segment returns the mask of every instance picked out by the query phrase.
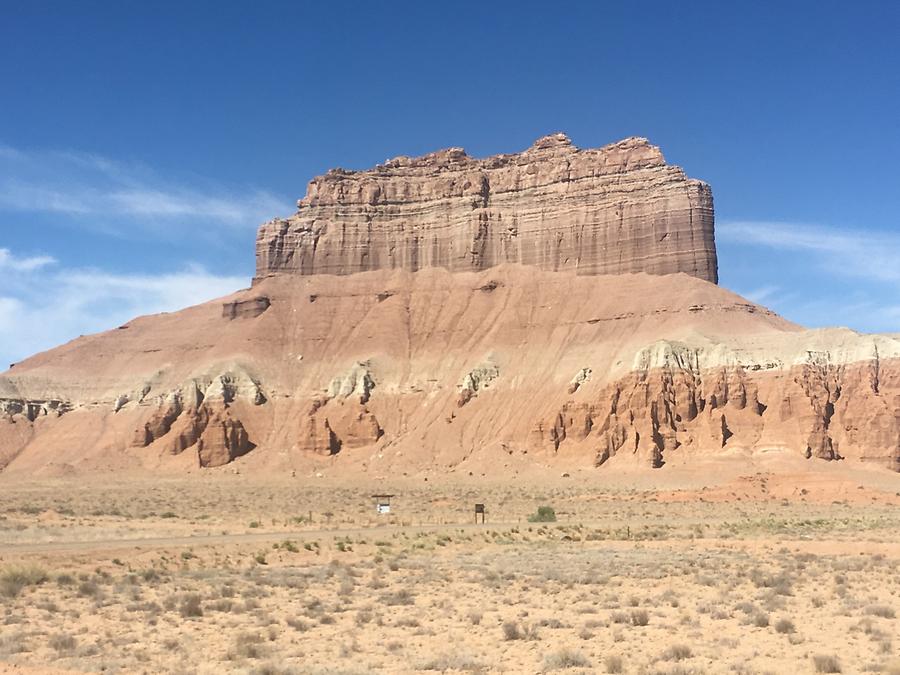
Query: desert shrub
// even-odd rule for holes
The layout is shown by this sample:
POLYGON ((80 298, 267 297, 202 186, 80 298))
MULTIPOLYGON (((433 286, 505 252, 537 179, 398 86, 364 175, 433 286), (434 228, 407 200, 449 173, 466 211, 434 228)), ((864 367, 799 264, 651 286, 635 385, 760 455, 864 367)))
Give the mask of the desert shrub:
POLYGON ((865 608, 865 612, 866 614, 883 618, 894 619, 896 615, 894 609, 885 605, 870 605, 865 608))
POLYGON ((536 513, 529 515, 527 520, 530 522, 555 522, 557 519, 555 509, 551 506, 538 506, 536 513))
POLYGON ((383 577, 383 573, 380 569, 376 569, 367 585, 370 588, 377 590, 385 588, 388 586, 383 577))
POLYGON ((231 599, 223 598, 213 602, 208 605, 208 609, 219 612, 230 612, 234 605, 234 603, 231 599))
POLYGON ((769 626, 769 615, 760 612, 753 617, 753 625, 760 628, 764 628, 769 626))
POLYGON ((338 591, 338 595, 345 597, 351 595, 355 589, 355 585, 354 581, 350 578, 344 578, 341 582, 338 591))
POLYGON ((631 613, 631 623, 635 626, 644 626, 648 625, 649 621, 649 613, 643 609, 633 610, 631 613))
POLYGON ((141 572, 141 577, 147 582, 156 582, 160 580, 160 574, 156 570, 152 569, 148 569, 141 572))
POLYGON ((607 672, 613 674, 623 673, 624 671, 623 659, 617 655, 607 655, 604 660, 604 665, 607 672))
POLYGON ((752 583, 759 588, 765 588, 772 589, 777 595, 788 596, 793 594, 792 586, 793 582, 792 578, 785 573, 775 575, 764 573, 758 570, 753 570, 750 575, 752 583))
POLYGON ((87 580, 80 583, 77 590, 78 595, 85 597, 95 597, 100 593, 100 589, 97 583, 91 580, 87 580))
POLYGON ((453 653, 432 658, 417 664, 417 670, 426 671, 434 671, 445 672, 449 671, 470 672, 483 672, 487 669, 485 665, 477 661, 469 655, 465 654, 453 653))
POLYGON ((241 634, 236 638, 235 647, 228 655, 232 661, 238 658, 251 659, 257 659, 264 656, 264 649, 262 645, 264 639, 262 635, 258 633, 246 632, 241 634))
POLYGON ((0 573, 0 595, 11 598, 16 597, 21 591, 27 587, 38 585, 44 583, 48 578, 47 573, 40 567, 33 565, 26 566, 9 566, 3 569, 0 573))
POLYGON ((663 652, 662 657, 664 660, 673 661, 679 661, 690 658, 692 655, 692 651, 689 646, 681 644, 671 646, 663 652))
POLYGON ((770 590, 761 599, 762 605, 765 610, 769 612, 773 612, 784 609, 786 606, 785 598, 770 590))
POLYGON ((310 629, 311 625, 303 619, 295 618, 289 618, 285 620, 286 624, 297 631, 304 632, 310 629))
POLYGON ((180 640, 176 638, 165 638, 162 643, 166 650, 173 652, 184 650, 180 640))
POLYGON ((252 675, 298 675, 298 672, 292 668, 269 663, 267 664, 263 664, 252 671, 252 675))
POLYGON ((550 670, 557 670, 573 668, 586 668, 591 666, 590 662, 584 655, 577 651, 567 648, 563 649, 545 656, 543 662, 543 668, 545 671, 550 670))
POLYGON ((537 628, 534 626, 521 626, 516 622, 513 621, 503 622, 502 629, 505 641, 522 640, 534 640, 538 638, 537 628))
POLYGON ((411 592, 405 589, 400 590, 392 593, 383 594, 380 598, 380 602, 389 606, 406 605, 414 605, 414 597, 411 592))
POLYGON ((73 636, 65 634, 58 634, 50 637, 48 643, 50 647, 60 653, 73 652, 77 643, 73 636))
POLYGON ((6 631, 0 634, 0 657, 4 657, 15 654, 31 651, 27 643, 25 633, 19 632, 12 632, 6 631))
POLYGON ((344 659, 349 658, 352 654, 357 653, 361 651, 361 648, 355 640, 349 643, 344 643, 340 645, 339 652, 339 656, 344 659))
POLYGON ((783 618, 777 621, 775 625, 775 629, 778 633, 785 634, 795 633, 795 626, 792 620, 785 618, 783 618))
POLYGON ((833 655, 815 655, 813 658, 813 664, 816 672, 821 673, 841 673, 842 669, 839 661, 837 657, 833 655))
POLYGON ((542 619, 538 622, 537 626, 544 627, 554 629, 558 629, 566 627, 560 620, 554 617, 555 618, 548 618, 542 619))
POLYGON ((519 640, 524 638, 518 624, 515 622, 504 622, 502 626, 503 635, 506 641, 519 640))
POLYGON ((184 617, 203 617, 203 612, 200 595, 195 594, 190 594, 184 597, 179 607, 180 614, 184 617))

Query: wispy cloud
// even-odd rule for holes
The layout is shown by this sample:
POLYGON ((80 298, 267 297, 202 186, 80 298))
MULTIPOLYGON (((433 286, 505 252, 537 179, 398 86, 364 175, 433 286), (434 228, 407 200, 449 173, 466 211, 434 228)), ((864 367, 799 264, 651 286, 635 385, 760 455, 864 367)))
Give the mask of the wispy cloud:
POLYGON ((0 293, 0 372, 9 364, 41 351, 54 347, 80 335, 106 330, 122 324, 136 316, 176 310, 228 294, 248 285, 250 280, 244 277, 212 274, 199 265, 188 265, 180 271, 156 275, 140 274, 117 274, 91 269, 67 269, 51 264, 52 260, 45 256, 26 258, 17 257, 5 249, 0 249, 0 264, 5 282, 0 293))
POLYGON ((178 257, 203 260, 221 270, 224 250, 247 244, 259 223, 292 211, 289 200, 251 186, 237 187, 191 175, 165 176, 141 163, 125 162, 96 154, 64 150, 35 150, 0 144, 0 214, 5 222, 0 227, 0 367, 84 334, 112 328, 140 315, 175 310, 247 287, 249 279, 233 272, 213 273, 201 265, 186 265, 174 272, 147 273, 148 266, 170 258, 173 242, 178 241, 178 257), (106 246, 109 237, 138 239, 141 246, 106 246), (100 267, 88 269, 78 260, 87 249, 100 267), (71 236, 55 237, 46 233, 46 228, 74 231, 71 236), (23 253, 41 246, 43 254, 23 253), (135 272, 112 272, 111 268, 135 272))
POLYGON ((196 179, 178 182, 160 177, 156 172, 140 164, 121 162, 94 154, 69 151, 29 151, 0 145, 0 210, 68 215, 72 222, 103 228, 103 223, 128 217, 130 225, 149 227, 171 226, 176 223, 206 228, 254 228, 266 220, 291 211, 290 200, 257 188, 234 188, 196 179))
POLYGON ((57 263, 54 257, 44 255, 29 257, 15 257, 7 248, 0 248, 0 271, 30 272, 57 263))
POLYGON ((717 237, 721 252, 727 251, 736 261, 748 259, 748 247, 763 247, 767 252, 753 254, 753 266, 739 265, 731 273, 730 281, 738 292, 755 301, 768 305, 788 318, 808 326, 846 325, 858 330, 895 332, 900 329, 900 312, 896 300, 900 291, 900 232, 869 229, 840 229, 828 226, 771 221, 726 221, 717 224, 717 237))
POLYGON ((736 243, 758 245, 782 251, 787 250, 804 251, 816 255, 819 263, 827 265, 834 274, 845 276, 849 275, 881 281, 900 282, 900 265, 897 260, 900 255, 900 233, 857 229, 845 231, 826 226, 780 222, 756 221, 726 221, 716 225, 718 239, 736 243))

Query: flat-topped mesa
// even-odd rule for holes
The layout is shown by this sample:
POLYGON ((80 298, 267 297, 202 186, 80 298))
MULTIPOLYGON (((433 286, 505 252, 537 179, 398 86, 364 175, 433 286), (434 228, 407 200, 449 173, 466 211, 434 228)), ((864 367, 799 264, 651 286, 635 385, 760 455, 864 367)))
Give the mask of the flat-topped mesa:
POLYGON ((295 215, 264 224, 257 234, 257 280, 275 274, 351 274, 370 270, 398 268, 412 271, 433 266, 455 271, 478 271, 503 263, 518 263, 555 271, 571 270, 588 275, 645 272, 655 274, 683 273, 716 283, 717 273, 712 192, 705 182, 687 178, 681 168, 667 165, 660 150, 643 138, 629 138, 598 149, 577 149, 564 133, 541 137, 526 152, 475 159, 456 147, 415 158, 397 157, 364 172, 335 169, 311 181, 295 215))

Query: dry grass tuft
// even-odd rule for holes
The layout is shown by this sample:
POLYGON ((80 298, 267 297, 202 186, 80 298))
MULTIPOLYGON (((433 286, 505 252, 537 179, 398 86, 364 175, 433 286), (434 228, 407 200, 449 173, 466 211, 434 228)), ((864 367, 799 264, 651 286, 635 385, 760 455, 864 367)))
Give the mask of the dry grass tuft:
POLYGON ((66 634, 58 634, 50 637, 48 642, 49 646, 61 654, 66 653, 70 653, 74 651, 77 645, 77 641, 73 636, 66 634))
POLYGON ((434 671, 445 672, 449 671, 468 672, 483 672, 490 669, 470 655, 455 653, 440 656, 425 660, 417 665, 417 670, 426 671, 434 671))
POLYGON ((635 626, 647 626, 649 622, 649 614, 647 610, 641 609, 639 610, 635 610, 631 612, 631 623, 635 626))
POLYGON ((883 618, 894 619, 896 614, 893 608, 885 605, 869 605, 865 609, 866 614, 883 618))
POLYGON ((669 661, 681 661, 692 657, 693 653, 689 646, 681 644, 671 646, 663 652, 661 659, 669 661))
POLYGON ((203 617, 203 612, 201 598, 198 594, 190 594, 184 597, 179 607, 179 611, 182 617, 188 618, 191 617, 203 617))
POLYGON ((842 668, 840 662, 836 656, 832 655, 816 655, 812 658, 815 671, 819 673, 842 673, 842 668))
POLYGON ((624 666, 623 659, 617 655, 607 655, 604 660, 604 666, 607 672, 613 674, 619 674, 624 672, 624 666))
POLYGON ((0 575, 0 595, 10 598, 15 598, 26 588, 44 583, 49 577, 44 569, 35 565, 12 565, 4 568, 0 575))
POLYGON ((524 640, 534 640, 538 639, 537 626, 527 626, 520 627, 518 623, 513 621, 503 622, 502 629, 505 641, 524 640))
POLYGON ((544 671, 558 670, 576 668, 589 668, 591 663, 584 655, 577 651, 567 648, 563 649, 545 656, 543 662, 543 667, 544 671))
POLYGON ((775 629, 777 633, 784 634, 790 634, 795 632, 795 626, 793 621, 787 618, 782 618, 777 621, 775 625, 775 629))

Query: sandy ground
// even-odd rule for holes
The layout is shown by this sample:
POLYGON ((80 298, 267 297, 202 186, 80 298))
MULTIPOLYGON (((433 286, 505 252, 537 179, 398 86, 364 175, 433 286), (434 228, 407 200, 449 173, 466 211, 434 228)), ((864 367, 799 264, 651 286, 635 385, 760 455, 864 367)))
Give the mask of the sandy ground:
POLYGON ((269 479, 222 475, 210 479, 0 483, 0 673, 71 672, 172 673, 276 673, 537 672, 724 673, 900 672, 900 478, 887 472, 838 470, 828 465, 806 463, 793 466, 717 466, 616 475, 574 472, 570 477, 525 477, 515 484, 472 479, 460 484, 418 479, 370 484, 361 480, 269 479), (392 515, 377 516, 370 497, 373 492, 394 492, 392 515), (529 522, 539 506, 553 506, 556 522, 529 522), (487 504, 487 524, 474 524, 475 502, 487 504))

